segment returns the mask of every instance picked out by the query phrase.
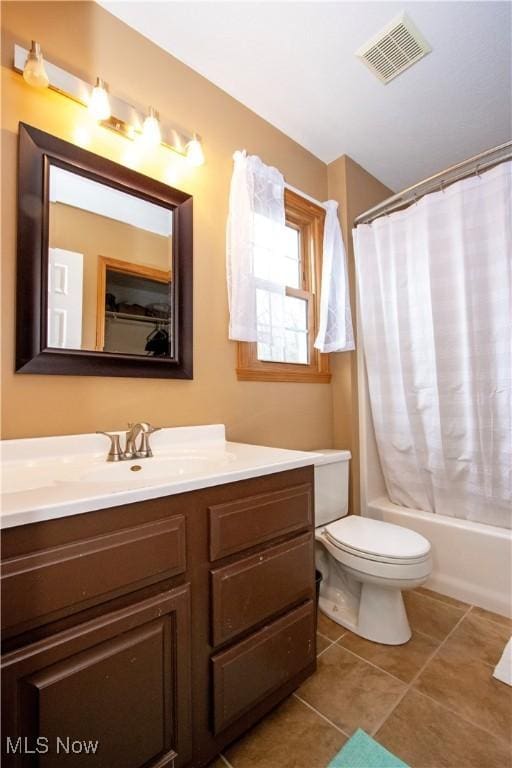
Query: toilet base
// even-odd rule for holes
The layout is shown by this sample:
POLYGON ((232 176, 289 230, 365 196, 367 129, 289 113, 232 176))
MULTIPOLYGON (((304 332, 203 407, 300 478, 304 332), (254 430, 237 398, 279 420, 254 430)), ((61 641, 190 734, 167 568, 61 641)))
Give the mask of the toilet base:
POLYGON ((389 645, 400 645, 409 641, 412 635, 400 589, 386 588, 374 583, 365 582, 361 586, 360 600, 354 600, 353 596, 348 600, 340 600, 339 590, 335 590, 336 594, 329 595, 329 588, 321 591, 319 606, 320 610, 341 626, 364 638, 377 643, 389 645))

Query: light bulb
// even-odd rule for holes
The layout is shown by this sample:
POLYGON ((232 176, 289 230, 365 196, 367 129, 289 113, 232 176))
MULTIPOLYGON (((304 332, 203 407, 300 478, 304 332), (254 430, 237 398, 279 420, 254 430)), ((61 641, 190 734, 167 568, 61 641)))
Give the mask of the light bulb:
POLYGON ((186 148, 186 155, 187 159, 191 165, 196 166, 200 166, 204 164, 205 160, 201 142, 197 137, 187 143, 186 148))
POLYGON ((98 77, 94 88, 93 88, 89 103, 88 108, 91 115, 95 120, 100 121, 108 120, 111 115, 111 110, 108 95, 104 81, 98 77))
POLYGON ((150 106, 148 115, 144 121, 142 134, 145 144, 149 146, 158 146, 161 142, 161 132, 158 112, 150 106))
POLYGON ((27 83, 34 87, 45 88, 49 86, 49 79, 45 69, 43 56, 42 55, 40 44, 32 40, 30 52, 29 52, 24 66, 23 77, 27 83))

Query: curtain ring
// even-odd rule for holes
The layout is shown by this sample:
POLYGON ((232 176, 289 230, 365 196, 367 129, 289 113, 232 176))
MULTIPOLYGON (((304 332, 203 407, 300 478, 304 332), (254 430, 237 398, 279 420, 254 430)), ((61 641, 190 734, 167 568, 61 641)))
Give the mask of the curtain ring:
POLYGON ((445 185, 444 180, 441 180, 440 183, 440 189, 443 194, 444 194, 445 190, 445 185))
POLYGON ((481 174, 479 170, 479 164, 477 164, 475 170, 475 175, 479 177, 477 178, 481 178, 481 174))

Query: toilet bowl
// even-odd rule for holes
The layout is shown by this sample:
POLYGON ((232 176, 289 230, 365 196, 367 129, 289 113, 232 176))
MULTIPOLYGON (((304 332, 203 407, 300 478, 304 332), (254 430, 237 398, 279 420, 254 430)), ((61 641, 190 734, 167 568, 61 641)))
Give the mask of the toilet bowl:
POLYGON ((316 567, 322 574, 319 603, 320 610, 340 625, 367 639, 384 644, 403 644, 411 638, 411 632, 402 596, 402 590, 415 588, 425 583, 432 569, 430 542, 424 537, 404 527, 368 518, 348 514, 348 473, 349 451, 317 451, 321 457, 315 461, 316 539, 316 567))

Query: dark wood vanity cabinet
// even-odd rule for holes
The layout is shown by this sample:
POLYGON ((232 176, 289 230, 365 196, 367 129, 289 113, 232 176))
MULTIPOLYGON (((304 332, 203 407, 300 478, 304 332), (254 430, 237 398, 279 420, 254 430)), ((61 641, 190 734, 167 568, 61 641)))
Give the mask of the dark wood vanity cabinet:
POLYGON ((315 668, 314 542, 313 533, 313 469, 309 467, 205 489, 3 530, 2 535, 2 746, 4 766, 76 766, 79 755, 94 768, 189 768, 202 766, 298 686, 315 668))

